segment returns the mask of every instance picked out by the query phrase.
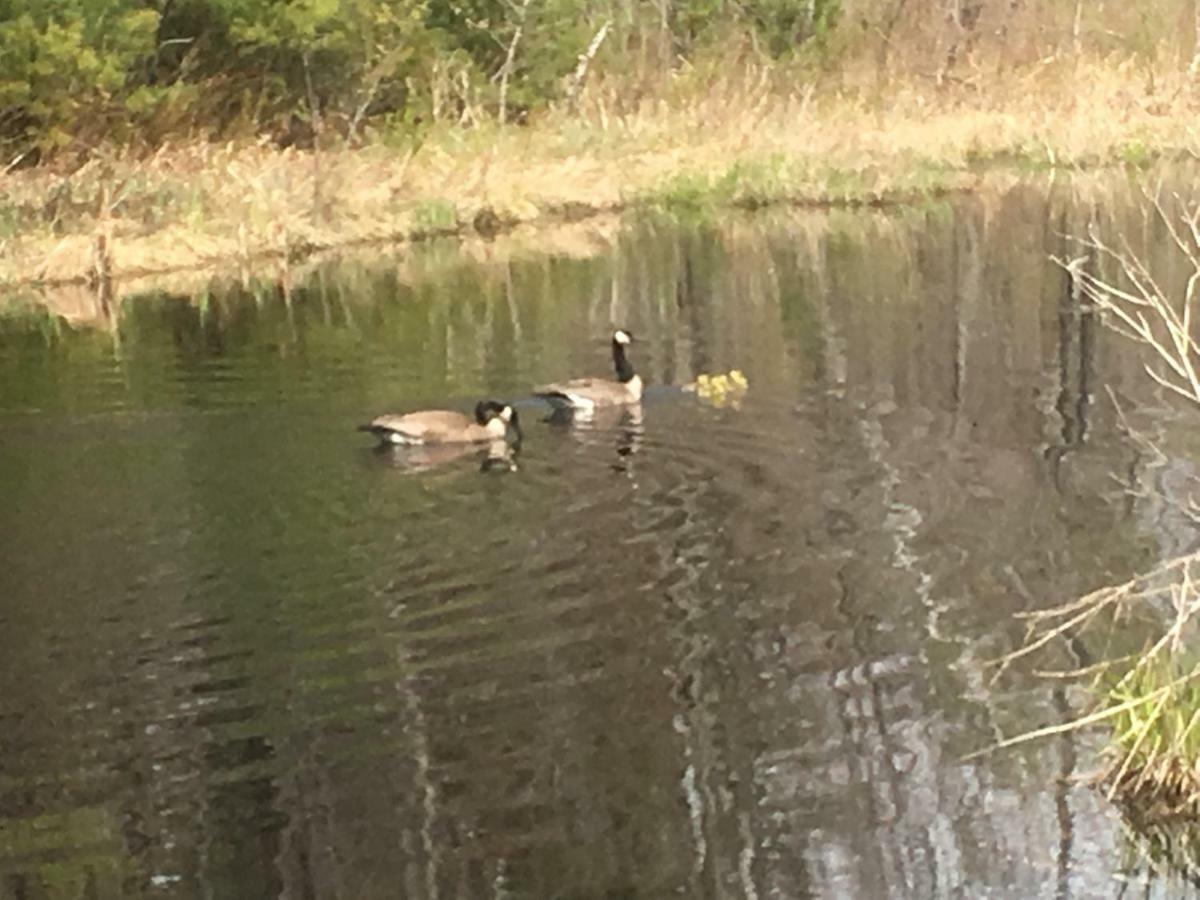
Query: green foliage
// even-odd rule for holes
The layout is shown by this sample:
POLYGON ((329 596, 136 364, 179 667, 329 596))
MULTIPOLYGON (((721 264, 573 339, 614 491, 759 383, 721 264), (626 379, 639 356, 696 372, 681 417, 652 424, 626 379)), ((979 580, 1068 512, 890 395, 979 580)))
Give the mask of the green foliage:
POLYGON ((408 82, 419 75, 421 59, 436 51, 424 26, 427 4, 422 0, 294 0, 183 0, 164 21, 164 39, 177 48, 172 58, 161 57, 159 78, 200 81, 220 88, 225 121, 249 120, 251 127, 284 132, 289 139, 311 135, 316 123, 314 113, 336 127, 348 128, 369 112, 389 112, 403 108, 408 98, 408 82))
POLYGON ((684 0, 669 5, 669 23, 675 53, 685 57, 709 44, 727 37, 732 30, 748 33, 755 43, 771 57, 779 58, 795 52, 815 39, 824 40, 837 27, 841 12, 841 0, 744 0, 735 3, 728 0, 684 0))
POLYGON ((741 160, 734 163, 719 180, 720 192, 734 205, 749 209, 764 207, 796 196, 807 173, 802 172, 782 154, 774 154, 765 158, 741 160))
POLYGON ((50 147, 64 146, 71 141, 73 127, 79 118, 97 109, 110 109, 110 101, 123 93, 133 75, 152 56, 159 13, 129 0, 64 0, 50 4, 37 0, 5 0, 0 3, 0 136, 50 147))
POLYGON ((576 0, 539 0, 503 2, 492 0, 429 0, 426 24, 436 33, 438 46, 470 70, 478 83, 489 85, 485 90, 493 102, 511 47, 513 51, 507 99, 511 108, 529 108, 555 96, 558 80, 575 66, 577 54, 585 47, 590 36, 589 26, 576 0), (519 28, 520 37, 514 45, 519 28))
POLYGON ((1116 761, 1108 776, 1125 800, 1144 813, 1200 809, 1200 705, 1200 653, 1181 646, 1139 658, 1137 664, 1118 677, 1113 671, 1102 680, 1101 706, 1110 712, 1111 733, 1110 752, 1116 761))
MULTIPOLYGON (((1082 7, 1071 3, 1033 4, 994 34, 977 22, 982 5, 974 2, 958 19, 933 12, 929 5, 866 0, 851 7, 842 0, 679 0, 643 4, 625 0, 278 0, 0 0, 0 163, 90 149, 103 142, 156 146, 167 138, 264 134, 282 144, 308 145, 324 136, 362 137, 367 129, 418 131, 430 121, 473 123, 502 115, 514 123, 564 98, 579 60, 602 26, 611 26, 591 68, 625 78, 631 97, 686 80, 689 71, 733 72, 748 54, 763 60, 786 60, 785 75, 804 81, 807 73, 844 75, 848 60, 875 50, 882 80, 893 43, 907 42, 921 57, 920 70, 934 70, 945 61, 925 59, 920 47, 946 46, 976 51, 989 40, 1002 59, 1014 52, 1002 34, 1048 35, 1050 53, 1084 46, 1079 34, 1060 27, 1082 7)), ((1159 68, 1192 52, 1190 36, 1180 43, 1177 22, 1192 15, 1191 0, 1151 0, 1084 13, 1081 26, 1091 52, 1132 54, 1143 63, 1151 84, 1159 68)), ((1142 164, 1131 147, 1131 165, 1142 164)))
POLYGON ((1133 754, 1139 768, 1155 761, 1158 754, 1169 753, 1188 761, 1200 759, 1200 681, 1195 680, 1200 662, 1195 653, 1181 652, 1177 657, 1162 657, 1134 669, 1119 679, 1113 679, 1107 695, 1107 705, 1113 708, 1126 707, 1113 717, 1113 733, 1117 743, 1124 752, 1133 754))
POLYGON ((1154 153, 1147 143, 1138 139, 1134 139, 1125 145, 1121 152, 1122 160, 1127 167, 1140 169, 1147 168, 1154 160, 1154 153))
POLYGON ((458 224, 458 217, 456 208, 451 202, 438 198, 422 201, 413 211, 413 226, 419 232, 432 233, 446 231, 456 228, 458 224))
POLYGON ((672 175, 655 188, 636 198, 637 202, 647 207, 657 207, 676 212, 699 212, 716 205, 719 199, 716 184, 706 175, 685 170, 672 175))
POLYGON ((712 46, 735 32, 750 33, 761 52, 780 57, 829 32, 837 25, 841 0, 743 0, 676 0, 665 8, 607 0, 584 5, 574 0, 175 0, 0 0, 0 150, 11 157, 84 149, 105 141, 155 143, 182 130, 190 134, 266 133, 283 143, 310 143, 319 132, 359 137, 367 122, 383 122, 389 131, 434 119, 469 122, 500 111, 518 121, 537 108, 560 99, 581 54, 604 21, 615 29, 601 55, 674 68, 701 47, 712 46))
POLYGON ((809 0, 803 3, 792 0, 750 0, 743 5, 746 14, 752 21, 758 34, 765 40, 768 51, 772 57, 779 57, 798 49, 813 39, 823 40, 831 33, 838 23, 841 11, 841 0, 809 0))

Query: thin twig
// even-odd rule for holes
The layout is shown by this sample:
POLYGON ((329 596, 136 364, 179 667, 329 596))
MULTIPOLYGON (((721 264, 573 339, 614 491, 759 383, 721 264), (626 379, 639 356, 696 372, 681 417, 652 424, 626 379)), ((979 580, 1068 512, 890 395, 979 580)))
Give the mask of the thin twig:
POLYGON ((567 96, 568 105, 572 110, 576 109, 579 94, 585 82, 591 63, 604 41, 609 31, 611 25, 611 21, 605 21, 593 37, 584 53, 579 56, 571 81, 567 96))
POLYGON ((1137 658, 1140 654, 1131 653, 1114 659, 1105 660, 1086 666, 1070 670, 1037 670, 1033 673, 1039 677, 1066 680, 1078 680, 1087 676, 1101 673, 1114 666, 1137 658))
POLYGON ((505 60, 501 69, 498 118, 501 125, 507 121, 507 96, 509 80, 515 58, 517 47, 522 37, 528 8, 532 0, 524 0, 517 11, 518 16, 516 29, 508 46, 505 60))

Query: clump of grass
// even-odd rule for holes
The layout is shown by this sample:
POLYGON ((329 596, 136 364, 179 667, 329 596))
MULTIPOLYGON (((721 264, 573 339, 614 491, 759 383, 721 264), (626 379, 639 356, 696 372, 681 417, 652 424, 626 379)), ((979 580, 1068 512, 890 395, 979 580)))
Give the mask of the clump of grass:
POLYGON ((720 185, 707 175, 692 171, 685 171, 671 174, 660 183, 638 193, 635 198, 638 205, 664 208, 669 211, 695 213, 717 205, 720 199, 721 189, 720 185))
POLYGON ((762 158, 736 160, 718 175, 689 171, 672 174, 659 184, 637 195, 636 205, 691 217, 709 215, 727 207, 755 210, 777 205, 789 205, 848 208, 918 202, 962 188, 961 170, 916 155, 894 171, 871 166, 842 167, 789 158, 779 153, 762 158))
POLYGON ((1121 161, 1128 167, 1136 169, 1144 169, 1149 167, 1159 155, 1143 138, 1134 137, 1118 150, 1121 161))
POLYGON ((720 178, 719 193, 733 206, 749 209, 757 209, 794 198, 804 185, 807 174, 801 166, 793 164, 784 154, 775 153, 765 158, 749 159, 735 161, 720 178))
POLYGON ((441 198, 433 198, 416 203, 412 213, 412 223, 416 232, 424 234, 434 234, 455 231, 459 226, 459 219, 457 210, 453 203, 441 198))
POLYGON ((1200 816, 1200 654, 1189 648, 1200 629, 1200 552, 1173 559, 1122 584, 1102 588, 1072 602, 1051 609, 1022 614, 1030 629, 1025 643, 1002 661, 1004 666, 1064 639, 1101 649, 1101 661, 1082 670, 1043 672, 1055 678, 1077 678, 1089 682, 1092 708, 1078 718, 1002 741, 994 749, 1102 723, 1110 730, 1102 767, 1093 775, 1093 782, 1104 787, 1110 799, 1117 799, 1135 809, 1144 822, 1182 815, 1200 816), (1139 646, 1129 645, 1130 635, 1150 633, 1150 641, 1139 646))
POLYGON ((1112 743, 1109 751, 1110 763, 1099 777, 1109 785, 1110 795, 1118 795, 1145 811, 1152 811, 1155 819, 1184 813, 1194 815, 1200 812, 1200 656, 1191 651, 1151 653, 1119 677, 1107 674, 1109 685, 1101 700, 1102 707, 1115 710, 1112 719, 1112 743))
POLYGON ((820 170, 819 181, 822 193, 831 201, 844 201, 850 198, 869 196, 877 191, 878 187, 870 172, 862 169, 854 169, 835 166, 823 166, 820 170))

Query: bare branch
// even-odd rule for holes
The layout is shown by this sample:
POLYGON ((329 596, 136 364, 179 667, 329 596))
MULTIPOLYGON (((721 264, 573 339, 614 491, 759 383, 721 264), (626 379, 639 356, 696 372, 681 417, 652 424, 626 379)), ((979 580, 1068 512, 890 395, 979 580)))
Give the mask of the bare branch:
POLYGON ((607 36, 611 23, 610 21, 605 21, 590 42, 585 52, 578 57, 578 62, 573 74, 567 97, 569 106, 574 109, 576 105, 578 96, 584 84, 591 63, 607 36))
POLYGON ((1174 245, 1191 265, 1193 270, 1180 297, 1173 302, 1141 257, 1134 253, 1122 234, 1116 248, 1102 240, 1094 222, 1088 224, 1087 237, 1070 239, 1091 254, 1066 260, 1054 256, 1054 261, 1066 271, 1079 292, 1102 312, 1107 327, 1152 349, 1167 371, 1166 376, 1148 364, 1145 370, 1156 383, 1200 406, 1200 346, 1192 333, 1192 305, 1200 291, 1200 205, 1188 207, 1185 203, 1176 223, 1164 207, 1159 194, 1146 194, 1155 215, 1165 226, 1174 245), (1110 260, 1118 267, 1120 277, 1133 289, 1124 288, 1085 267, 1092 258, 1110 260))
POLYGON ((528 9, 531 0, 523 0, 520 7, 513 7, 517 15, 517 26, 507 49, 506 57, 501 69, 498 118, 501 125, 507 121, 507 95, 509 79, 513 66, 518 45, 522 37, 528 9))

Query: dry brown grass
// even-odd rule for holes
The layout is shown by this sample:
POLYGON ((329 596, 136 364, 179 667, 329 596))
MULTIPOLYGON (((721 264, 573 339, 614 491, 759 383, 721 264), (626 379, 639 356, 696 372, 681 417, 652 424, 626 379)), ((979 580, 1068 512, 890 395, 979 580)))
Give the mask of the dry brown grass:
POLYGON ((413 149, 384 145, 306 153, 258 145, 167 147, 150 159, 98 158, 69 175, 43 170, 8 174, 0 184, 0 284, 57 283, 217 266, 228 269, 261 265, 263 259, 295 259, 317 249, 469 230, 476 221, 487 230, 516 223, 551 222, 644 203, 851 203, 972 186, 983 169, 1140 163, 1163 154, 1190 153, 1199 145, 1193 124, 1200 94, 1187 72, 1158 72, 1150 84, 1132 60, 1054 60, 1005 75, 972 76, 968 68, 953 85, 915 76, 889 85, 883 94, 845 78, 836 89, 789 83, 780 73, 750 65, 732 66, 709 78, 686 72, 652 96, 631 103, 617 87, 596 79, 579 113, 550 112, 526 127, 439 128, 413 149))

